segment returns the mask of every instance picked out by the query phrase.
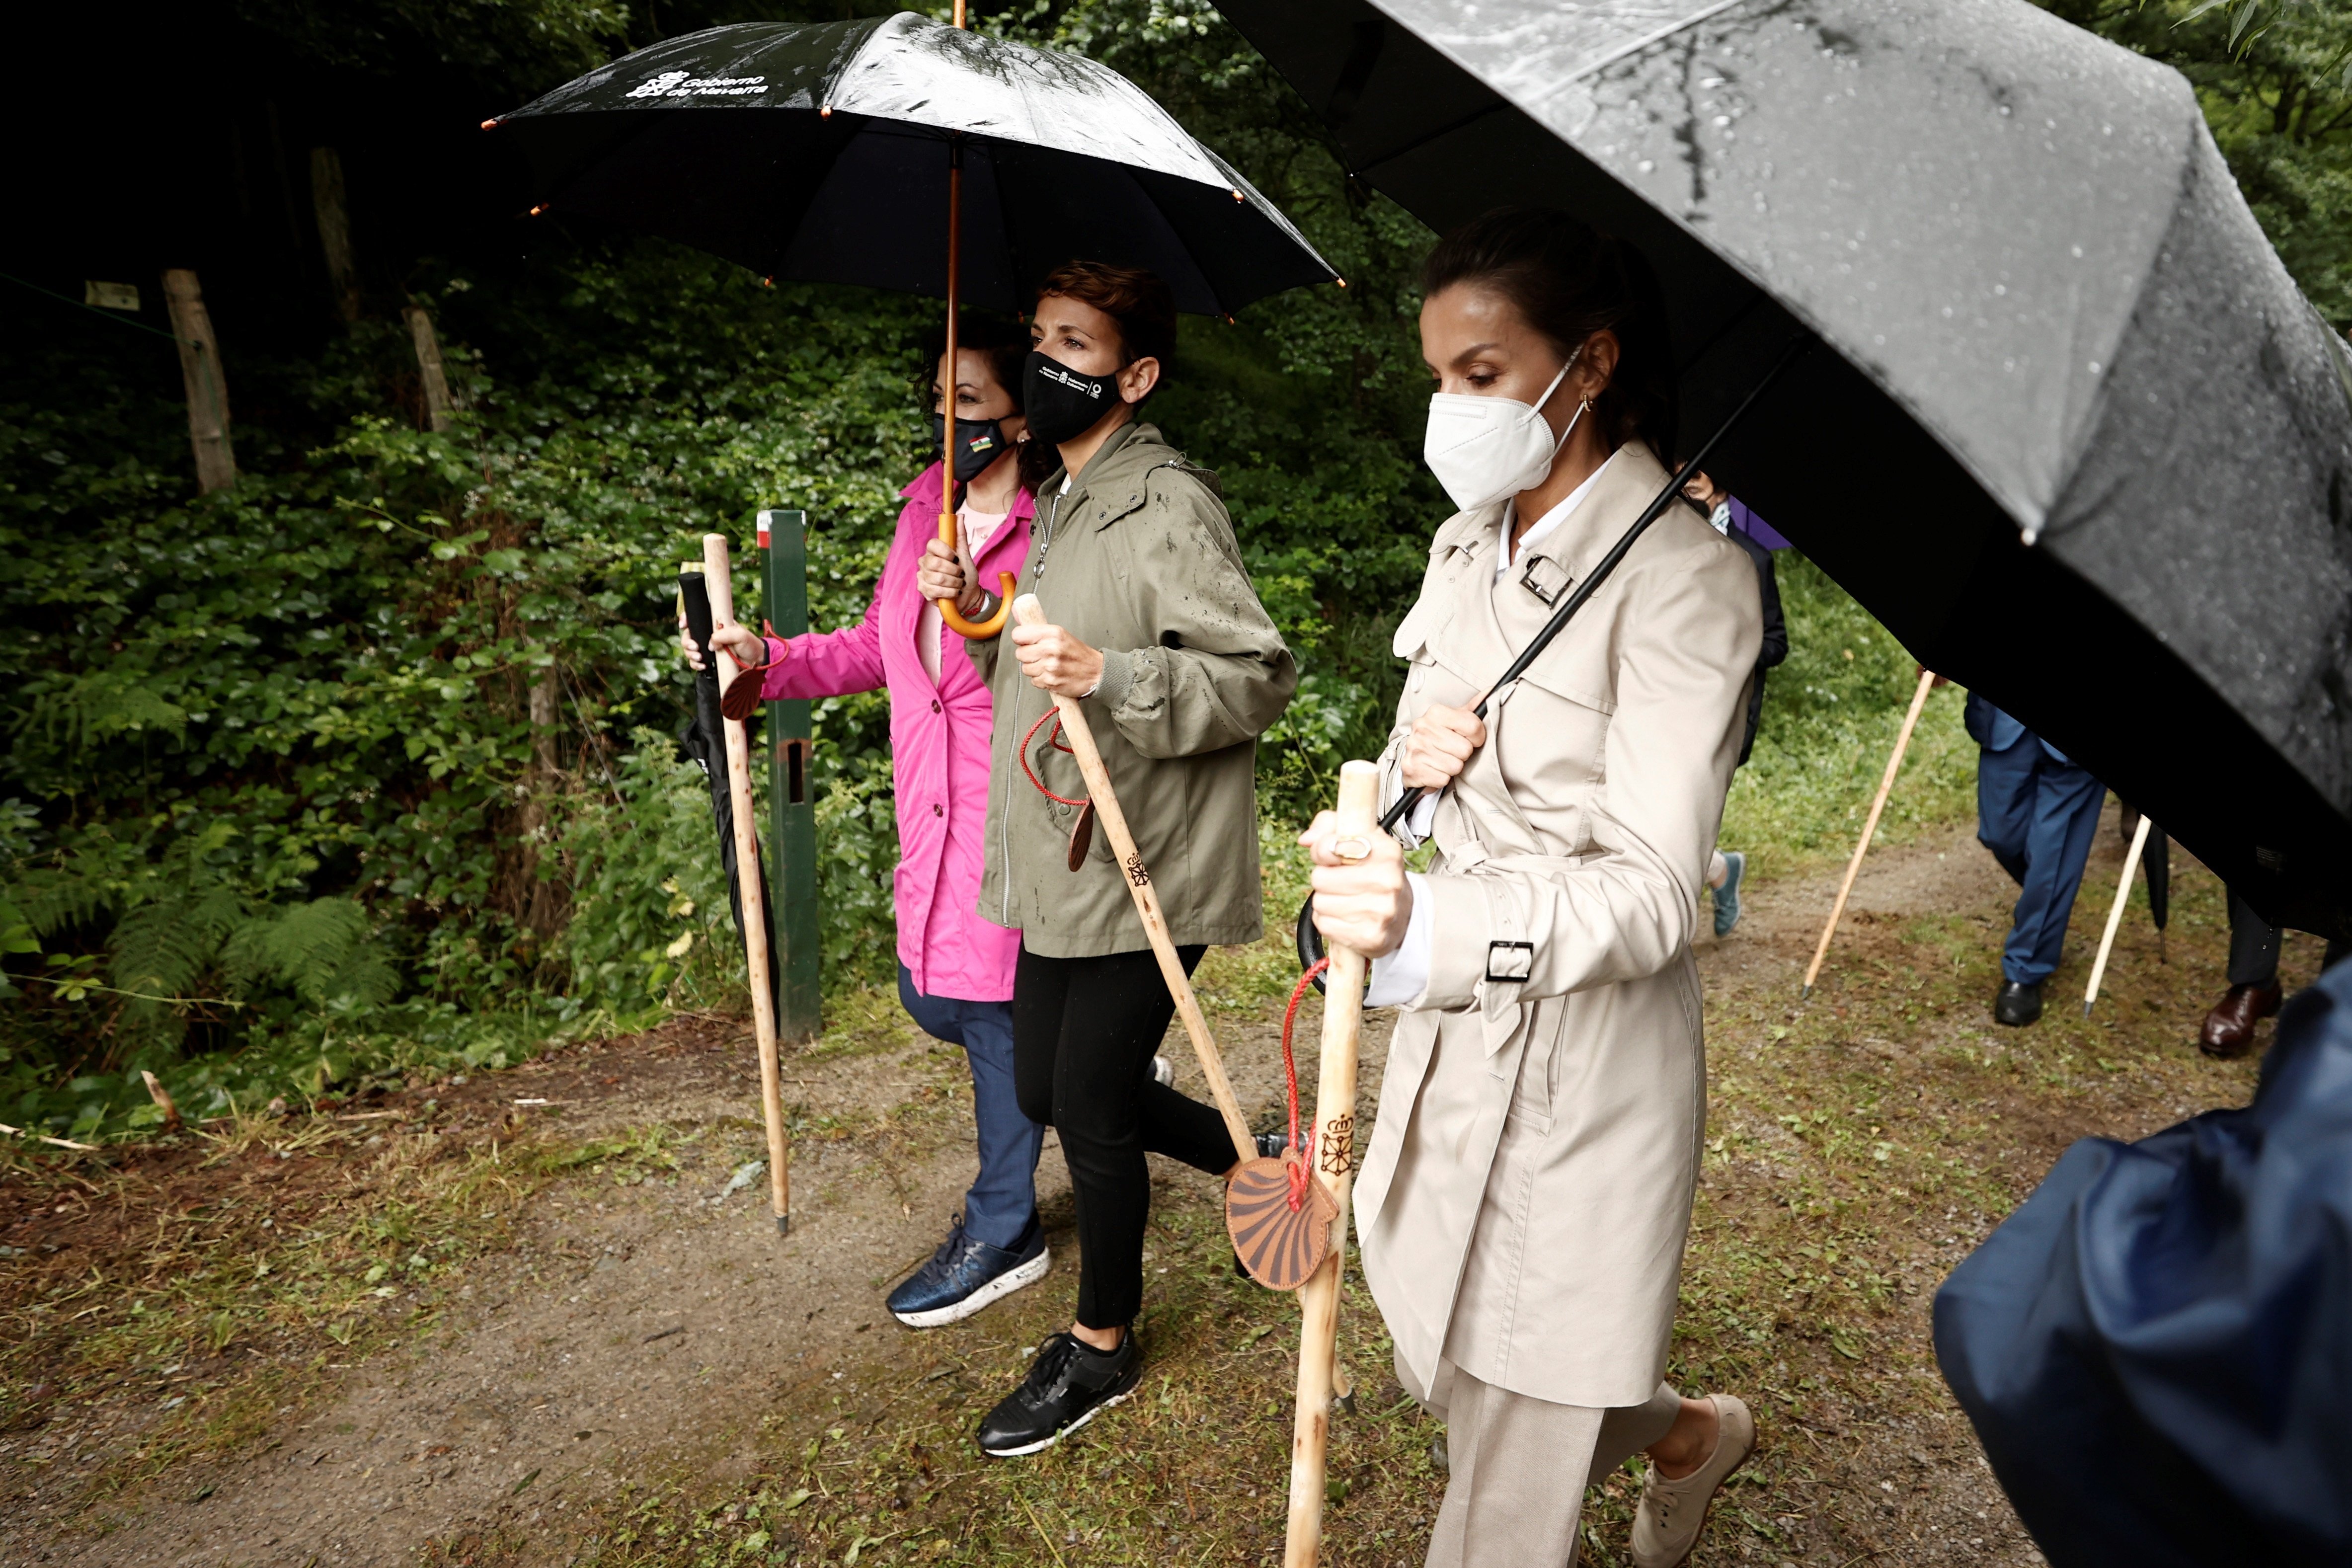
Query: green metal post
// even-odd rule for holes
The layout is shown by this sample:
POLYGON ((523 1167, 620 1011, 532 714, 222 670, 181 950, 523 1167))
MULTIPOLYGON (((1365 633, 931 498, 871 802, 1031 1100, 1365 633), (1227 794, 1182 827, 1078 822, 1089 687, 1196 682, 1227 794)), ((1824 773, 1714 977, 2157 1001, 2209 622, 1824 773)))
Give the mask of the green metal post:
MULTIPOLYGON (((813 1040, 820 1031, 820 972, 811 702, 798 699, 766 703, 766 740, 772 765, 771 909, 776 935, 775 974, 778 1039, 787 1045, 813 1040)), ((764 613, 776 636, 791 638, 808 630, 804 546, 805 513, 774 509, 758 513, 759 542, 765 554, 764 613)))

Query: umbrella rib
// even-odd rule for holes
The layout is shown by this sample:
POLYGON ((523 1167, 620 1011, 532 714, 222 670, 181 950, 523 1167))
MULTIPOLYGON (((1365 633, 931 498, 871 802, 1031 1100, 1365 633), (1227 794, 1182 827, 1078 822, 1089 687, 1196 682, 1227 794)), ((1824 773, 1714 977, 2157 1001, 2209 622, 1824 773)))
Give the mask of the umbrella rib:
POLYGON ((1738 5, 1745 4, 1747 0, 1717 0, 1713 4, 1602 54, 1600 58, 1565 75, 1547 89, 1528 98, 1523 106, 1530 111, 1585 79, 1662 40, 1695 26, 1738 5))
POLYGON ((1351 172, 1368 178, 1373 170, 1400 160, 1435 141, 1452 134, 1497 111, 1517 107, 1511 101, 1497 95, 1491 103, 1440 126, 1403 145, 1383 153, 1362 167, 1351 172))

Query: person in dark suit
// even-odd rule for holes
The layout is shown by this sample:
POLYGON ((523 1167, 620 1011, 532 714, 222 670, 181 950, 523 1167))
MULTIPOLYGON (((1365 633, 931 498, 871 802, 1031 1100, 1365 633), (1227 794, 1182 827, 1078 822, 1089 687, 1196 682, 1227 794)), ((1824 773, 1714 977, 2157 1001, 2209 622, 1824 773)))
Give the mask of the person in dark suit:
MULTIPOLYGON (((2283 934, 2231 889, 2228 900, 2231 942, 2227 970, 2228 990, 2208 1013, 2200 1027, 2199 1044, 2204 1055, 2223 1058, 2243 1056, 2252 1049, 2259 1022, 2279 1012, 2284 998, 2278 973, 2283 934)), ((2352 950, 2352 944, 2331 938, 2322 959, 2323 971, 2331 968, 2352 950)))
POLYGON ((1993 1003, 1996 1021, 2011 1027, 2031 1025, 2042 1014, 2042 984, 2054 972, 2105 799, 2105 787, 2095 777, 1981 696, 1971 692, 1965 707, 1966 730, 1980 747, 1979 779, 1979 839, 2021 888, 2002 957, 2003 982, 1993 1003))
MULTIPOLYGON (((1747 700, 1744 733, 1738 763, 1743 766, 1751 755, 1759 730, 1767 673, 1788 658, 1789 643, 1772 555, 1773 551, 1789 547, 1789 542, 1701 471, 1685 488, 1685 497, 1708 516, 1711 525, 1738 546, 1749 558, 1758 574, 1763 620, 1762 642, 1747 700)), ((1707 879, 1711 892, 1715 936, 1727 936, 1740 917, 1739 886, 1744 878, 1744 853, 1717 849, 1712 856, 1707 879)))

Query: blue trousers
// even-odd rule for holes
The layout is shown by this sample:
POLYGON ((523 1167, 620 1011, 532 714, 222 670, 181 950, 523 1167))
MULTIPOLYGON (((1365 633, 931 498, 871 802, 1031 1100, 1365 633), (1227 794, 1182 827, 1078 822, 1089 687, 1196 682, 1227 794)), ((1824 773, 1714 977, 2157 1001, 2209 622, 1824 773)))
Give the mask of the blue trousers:
POLYGON ((2021 888, 2003 955, 2003 978, 2017 984, 2038 984, 2054 973, 2105 799, 2105 785, 2079 765, 2054 756, 2029 731, 2006 750, 1980 750, 1979 778, 1979 839, 2021 888))
POLYGON ((915 989, 909 971, 901 963, 898 973, 899 995, 908 1013, 928 1035, 965 1048, 973 1083, 980 1172, 966 1194, 964 1217, 966 1234, 992 1246, 1012 1250, 1035 1220, 1034 1173, 1041 1154, 1044 1128, 1022 1113, 1015 1091, 1011 1002, 975 1002, 925 995, 915 989))

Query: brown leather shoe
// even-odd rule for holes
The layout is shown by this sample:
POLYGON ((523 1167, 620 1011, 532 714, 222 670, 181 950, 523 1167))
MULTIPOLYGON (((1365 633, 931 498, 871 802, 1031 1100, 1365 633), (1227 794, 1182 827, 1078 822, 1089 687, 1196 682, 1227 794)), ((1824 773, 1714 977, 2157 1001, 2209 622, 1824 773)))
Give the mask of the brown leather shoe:
POLYGON ((2232 985, 2205 1016, 2198 1043, 2204 1055, 2222 1058, 2241 1057, 2252 1047, 2258 1022, 2279 1012, 2283 993, 2277 981, 2263 985, 2232 985))

